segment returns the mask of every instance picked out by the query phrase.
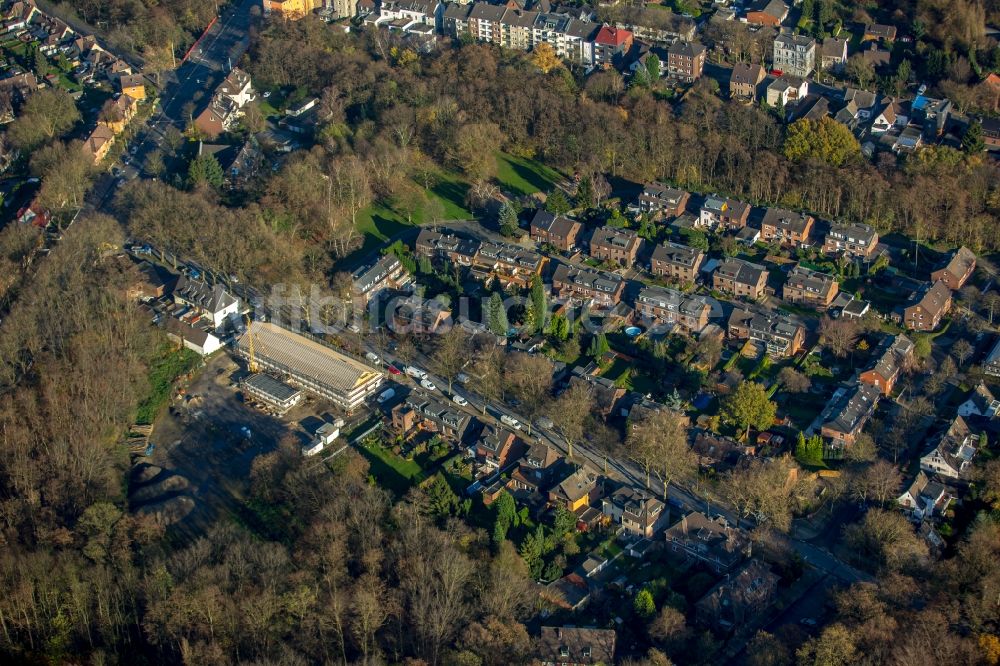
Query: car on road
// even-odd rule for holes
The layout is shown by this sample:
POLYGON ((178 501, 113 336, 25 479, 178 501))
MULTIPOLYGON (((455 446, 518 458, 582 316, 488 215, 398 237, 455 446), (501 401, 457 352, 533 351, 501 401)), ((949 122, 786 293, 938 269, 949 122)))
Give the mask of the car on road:
POLYGON ((465 398, 459 395, 454 395, 452 398, 453 402, 461 406, 467 406, 468 402, 465 398))
POLYGON ((521 430, 522 426, 520 422, 516 419, 506 414, 500 416, 500 421, 504 424, 516 430, 521 430))
POLYGON ((412 377, 417 380, 422 380, 426 379, 427 373, 421 369, 415 366, 407 366, 405 371, 408 376, 412 377))
POLYGON ((389 373, 393 375, 401 375, 402 371, 398 368, 393 365, 389 365, 387 368, 389 373))
POLYGON ((436 391, 437 389, 436 385, 428 379, 425 378, 420 381, 420 385, 425 389, 431 391, 436 391))
POLYGON ((372 352, 367 352, 364 357, 370 362, 374 364, 379 364, 380 360, 379 356, 372 352))
POLYGON ((812 628, 817 626, 817 621, 812 618, 806 617, 800 619, 800 623, 804 626, 812 628))
POLYGON ((470 380, 469 376, 464 373, 457 373, 455 380, 462 384, 467 384, 470 380))
POLYGON ((378 404, 382 404, 387 401, 395 397, 395 389, 389 388, 381 393, 376 400, 378 404))

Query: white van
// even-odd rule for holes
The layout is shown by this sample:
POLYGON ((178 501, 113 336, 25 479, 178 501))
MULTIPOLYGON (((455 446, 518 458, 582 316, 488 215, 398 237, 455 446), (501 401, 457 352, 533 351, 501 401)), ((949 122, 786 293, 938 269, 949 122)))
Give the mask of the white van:
POLYGON ((381 404, 395 397, 395 388, 389 388, 380 394, 377 399, 377 403, 381 404))
POLYGON ((500 421, 506 425, 517 430, 521 430, 522 426, 518 420, 508 415, 504 414, 500 416, 500 421))
POLYGON ((370 362, 374 364, 379 364, 381 360, 380 360, 379 356, 372 352, 367 352, 364 357, 370 362))
POLYGON ((406 367, 406 374, 418 380, 422 380, 427 377, 427 373, 421 369, 411 365, 406 367))

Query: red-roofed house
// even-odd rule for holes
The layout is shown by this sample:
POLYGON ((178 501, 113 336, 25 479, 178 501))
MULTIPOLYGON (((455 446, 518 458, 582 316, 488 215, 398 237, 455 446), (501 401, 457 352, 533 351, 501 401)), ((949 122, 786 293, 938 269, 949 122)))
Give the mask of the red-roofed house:
POLYGON ((36 199, 26 206, 18 210, 16 218, 19 223, 26 224, 30 224, 42 228, 46 227, 51 220, 51 216, 49 211, 39 206, 36 199))
POLYGON ((598 32, 594 39, 594 59, 595 65, 605 68, 610 68, 615 57, 623 55, 630 50, 633 40, 632 32, 604 24, 598 32))

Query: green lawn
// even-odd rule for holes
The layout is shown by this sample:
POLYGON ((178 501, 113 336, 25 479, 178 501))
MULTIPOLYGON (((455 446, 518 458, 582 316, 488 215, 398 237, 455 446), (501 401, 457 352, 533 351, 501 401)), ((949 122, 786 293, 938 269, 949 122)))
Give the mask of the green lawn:
POLYGON ((358 449, 369 462, 371 473, 380 485, 391 490, 399 497, 403 496, 410 487, 423 481, 425 477, 422 469, 416 462, 406 460, 379 445, 363 441, 358 443, 358 449))
POLYGON ((502 190, 517 195, 530 195, 540 191, 548 192, 554 189, 556 183, 562 179, 559 173, 535 160, 515 156, 498 151, 496 155, 498 169, 497 178, 502 190))
POLYGON ((135 421, 140 424, 150 424, 160 410, 169 400, 173 384, 182 375, 189 372, 199 365, 200 357, 196 353, 185 348, 175 349, 172 344, 163 346, 157 355, 150 363, 149 374, 150 391, 138 406, 135 421))

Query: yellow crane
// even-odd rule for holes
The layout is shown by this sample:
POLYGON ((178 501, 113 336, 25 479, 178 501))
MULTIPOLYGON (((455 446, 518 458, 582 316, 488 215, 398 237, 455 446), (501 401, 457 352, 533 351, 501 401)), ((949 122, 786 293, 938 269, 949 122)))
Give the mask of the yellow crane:
POLYGON ((254 373, 257 373, 259 369, 256 359, 254 348, 254 344, 252 328, 252 322, 249 315, 245 315, 245 319, 247 327, 246 337, 247 341, 248 365, 249 370, 254 373))

